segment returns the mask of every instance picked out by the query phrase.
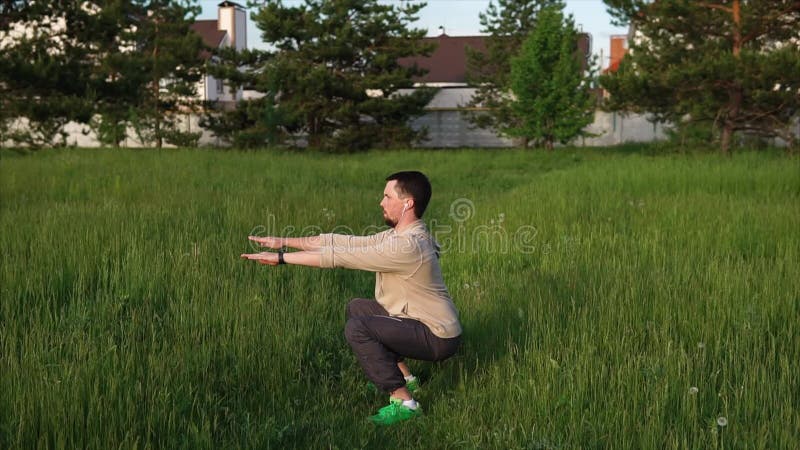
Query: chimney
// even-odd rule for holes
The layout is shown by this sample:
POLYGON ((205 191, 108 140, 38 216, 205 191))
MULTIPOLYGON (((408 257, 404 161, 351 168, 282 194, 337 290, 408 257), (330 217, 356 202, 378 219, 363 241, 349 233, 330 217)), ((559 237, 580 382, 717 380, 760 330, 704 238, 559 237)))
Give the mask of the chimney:
POLYGON ((246 11, 242 6, 234 2, 225 0, 218 5, 218 29, 227 32, 229 39, 229 46, 239 50, 246 49, 247 45, 246 28, 246 11))
POLYGON ((611 72, 615 72, 618 68, 621 61, 627 52, 627 35, 612 35, 610 38, 610 60, 608 70, 611 72))

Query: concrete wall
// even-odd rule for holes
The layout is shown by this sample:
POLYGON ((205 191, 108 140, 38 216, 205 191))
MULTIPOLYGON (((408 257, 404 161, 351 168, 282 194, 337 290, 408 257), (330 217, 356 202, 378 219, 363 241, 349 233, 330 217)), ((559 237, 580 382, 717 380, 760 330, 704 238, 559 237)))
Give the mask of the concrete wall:
MULTIPOLYGON (((413 129, 428 128, 428 139, 418 146, 423 147, 444 148, 449 147, 509 147, 520 145, 516 140, 500 137, 488 130, 473 127, 459 109, 440 109, 431 111, 412 122, 413 129)), ((595 121, 585 129, 596 136, 577 139, 570 144, 578 146, 608 146, 628 142, 648 142, 666 139, 663 124, 654 125, 641 115, 631 115, 623 116, 617 113, 610 113, 598 111, 595 115, 595 121)))
MULTIPOLYGON (((497 147, 511 147, 519 145, 515 140, 498 136, 490 131, 473 127, 462 114, 461 110, 453 109, 435 109, 411 122, 413 129, 428 128, 428 139, 417 146, 421 148, 497 147)), ((595 121, 586 129, 597 136, 576 139, 571 145, 580 146, 610 146, 628 142, 648 142, 666 139, 664 125, 650 123, 644 115, 624 115, 598 111, 595 115, 595 121)), ((95 136, 88 126, 70 122, 65 128, 69 135, 66 144, 83 147, 96 147, 100 145, 95 136)), ((200 116, 180 115, 179 120, 181 130, 196 132, 202 130, 199 146, 221 146, 222 141, 213 136, 210 131, 200 129, 200 116)), ((121 145, 125 147, 143 147, 136 137, 134 130, 129 128, 128 137, 121 145)), ((771 145, 782 146, 787 145, 783 140, 775 138, 769 141, 771 145)), ((23 119, 17 121, 13 126, 20 129, 27 127, 27 121, 23 119)), ((793 127, 796 136, 800 136, 800 121, 793 127)), ((0 147, 10 146, 11 142, 0 142, 0 147)))
POLYGON ((416 130, 427 127, 428 139, 417 145, 422 148, 473 147, 509 147, 513 146, 512 140, 500 137, 488 130, 473 127, 462 115, 459 110, 446 110, 442 109, 431 111, 411 122, 411 126, 416 130))
MULTIPOLYGON (((420 144, 421 147, 508 147, 519 145, 515 140, 498 136, 488 130, 475 128, 462 113, 462 109, 468 104, 477 89, 461 86, 441 88, 428 105, 428 113, 412 122, 412 128, 419 129, 425 126, 428 130, 428 140, 420 144)), ((596 136, 588 138, 580 138, 571 144, 582 146, 604 146, 630 142, 647 142, 666 138, 662 125, 655 125, 647 120, 645 116, 632 114, 624 116, 617 113, 609 113, 596 111, 594 121, 586 130, 596 136)), ((397 92, 400 96, 412 90, 407 89, 397 92)))
POLYGON ((595 111, 594 122, 584 130, 597 136, 577 139, 573 144, 580 146, 607 146, 630 142, 648 142, 667 139, 663 124, 655 124, 647 120, 646 116, 638 114, 629 114, 625 115, 615 112, 595 111))

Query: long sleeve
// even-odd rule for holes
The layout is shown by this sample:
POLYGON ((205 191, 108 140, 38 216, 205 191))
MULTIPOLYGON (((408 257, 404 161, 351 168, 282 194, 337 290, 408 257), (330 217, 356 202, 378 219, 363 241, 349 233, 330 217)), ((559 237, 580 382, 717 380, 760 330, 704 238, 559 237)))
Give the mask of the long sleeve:
POLYGON ((381 232, 365 236, 361 236, 338 234, 331 233, 321 234, 319 236, 321 240, 321 247, 350 248, 368 246, 372 246, 377 244, 390 235, 391 230, 386 230, 381 232))
POLYGON ((360 239, 356 237, 348 237, 340 235, 332 238, 332 245, 321 248, 321 267, 331 268, 338 267, 376 272, 410 275, 414 273, 422 263, 423 255, 415 239, 405 236, 400 236, 380 233, 360 239))

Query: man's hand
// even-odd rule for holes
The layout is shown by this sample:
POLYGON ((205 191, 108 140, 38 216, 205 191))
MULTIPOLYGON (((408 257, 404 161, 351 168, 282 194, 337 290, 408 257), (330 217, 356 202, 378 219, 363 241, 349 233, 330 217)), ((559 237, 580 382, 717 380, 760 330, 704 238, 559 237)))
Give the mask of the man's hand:
POLYGON ((248 239, 259 244, 260 246, 276 249, 280 248, 286 245, 283 238, 267 236, 267 237, 252 236, 248 236, 248 239))
POLYGON ((248 254, 241 254, 241 258, 250 260, 254 260, 260 264, 271 265, 278 265, 279 261, 278 253, 266 252, 260 252, 262 253, 248 254))

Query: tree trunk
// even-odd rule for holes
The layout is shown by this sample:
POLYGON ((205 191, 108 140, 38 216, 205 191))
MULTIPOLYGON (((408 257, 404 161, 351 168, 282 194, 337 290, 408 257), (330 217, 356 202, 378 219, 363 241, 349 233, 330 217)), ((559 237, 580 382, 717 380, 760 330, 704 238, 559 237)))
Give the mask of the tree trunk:
POLYGON ((724 125, 722 130, 721 143, 721 153, 726 156, 730 156, 730 144, 733 133, 733 125, 729 122, 726 121, 724 125))
POLYGON ((159 99, 160 90, 158 72, 158 64, 159 48, 157 43, 159 30, 159 20, 155 19, 155 32, 153 53, 153 65, 154 75, 153 80, 154 120, 154 134, 156 142, 156 148, 161 150, 162 146, 161 126, 160 105, 160 97, 159 99))
MULTIPOLYGON (((729 99, 728 114, 724 123, 721 140, 721 153, 729 157, 731 153, 730 146, 735 128, 735 123, 738 118, 743 96, 742 95, 742 90, 737 84, 729 90, 729 99)), ((735 59, 739 60, 742 46, 740 4, 740 0, 733 0, 730 11, 731 11, 733 22, 733 45, 732 52, 735 59)))
POLYGON ((743 99, 743 93, 741 87, 737 86, 733 86, 729 92, 729 101, 727 115, 724 122, 721 143, 721 154, 729 156, 731 153, 730 145, 732 140, 733 134, 737 127, 737 122, 739 119, 740 112, 743 99))
POLYGON ((548 151, 552 152, 554 149, 554 141, 552 137, 549 137, 545 138, 545 149, 548 151))
POLYGON ((153 93, 154 97, 154 135, 157 149, 161 149, 162 147, 161 124, 161 120, 159 108, 159 82, 155 80, 153 93))

